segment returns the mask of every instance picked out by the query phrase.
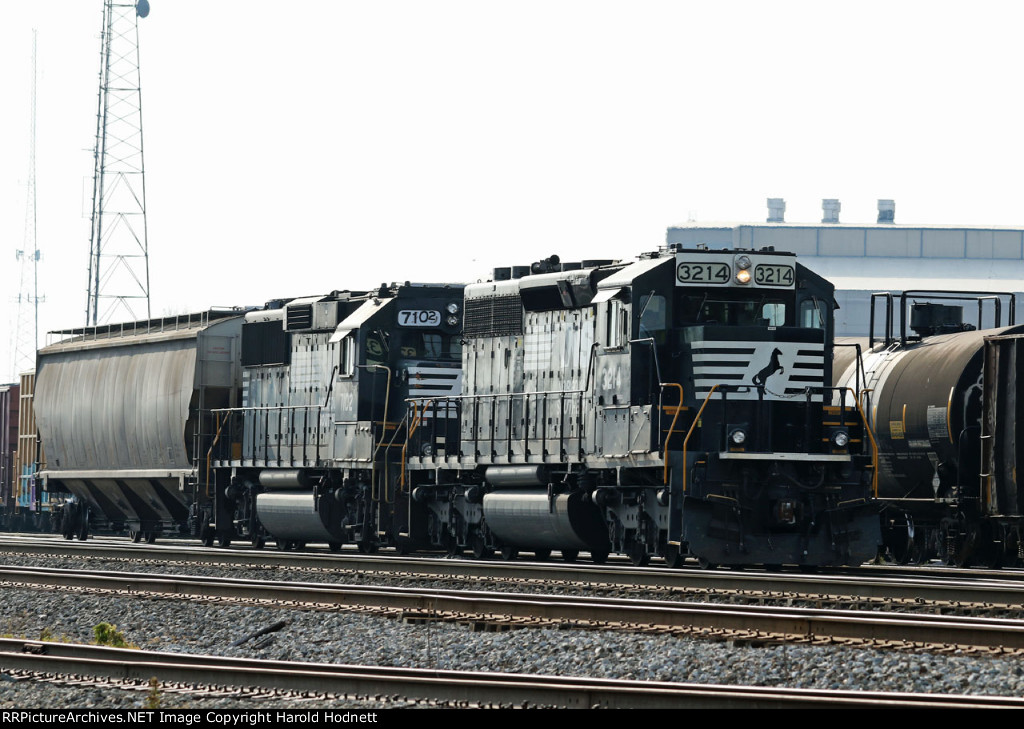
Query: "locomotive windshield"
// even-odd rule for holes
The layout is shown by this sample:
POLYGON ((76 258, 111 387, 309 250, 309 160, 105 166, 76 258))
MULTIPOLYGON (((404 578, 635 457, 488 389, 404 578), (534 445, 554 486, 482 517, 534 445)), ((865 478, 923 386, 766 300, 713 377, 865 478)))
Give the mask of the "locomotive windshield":
POLYGON ((681 295, 677 304, 677 321, 678 325, 711 324, 733 326, 785 326, 787 318, 787 306, 785 301, 765 296, 758 299, 729 300, 719 295, 713 299, 705 293, 681 295))
POLYGON ((412 358, 436 361, 449 361, 456 362, 461 361, 461 337, 437 332, 404 331, 401 349, 401 355, 406 358, 412 358))

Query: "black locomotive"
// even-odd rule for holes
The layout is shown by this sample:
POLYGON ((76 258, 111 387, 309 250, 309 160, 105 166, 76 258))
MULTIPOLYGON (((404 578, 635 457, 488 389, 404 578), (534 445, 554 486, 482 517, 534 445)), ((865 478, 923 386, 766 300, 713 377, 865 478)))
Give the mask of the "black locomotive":
POLYGON ((671 250, 645 255, 635 262, 555 269, 550 262, 533 275, 466 287, 462 393, 459 397, 413 401, 405 477, 399 486, 425 514, 414 541, 482 557, 497 549, 508 559, 521 550, 544 556, 556 549, 569 561, 585 550, 598 562, 618 551, 640 566, 656 555, 677 566, 689 555, 704 565, 793 564, 809 566, 857 564, 876 555, 879 533, 877 512, 872 503, 875 451, 852 390, 831 387, 833 287, 784 252, 671 250))
POLYGON ((670 248, 627 262, 560 263, 555 256, 526 270, 498 269, 493 281, 468 286, 403 284, 272 303, 256 311, 232 310, 69 332, 38 354, 35 405, 45 462, 39 475, 49 493, 66 497, 61 526, 66 536, 84 538, 95 528, 127 529, 138 539, 188 531, 208 544, 246 540, 258 548, 271 539, 280 549, 355 543, 365 552, 384 546, 513 557, 520 551, 572 560, 585 551, 597 562, 618 551, 640 565, 658 555, 674 566, 691 556, 703 565, 794 564, 811 567, 859 563, 875 556, 880 539, 874 493, 878 471, 873 437, 851 388, 832 386, 834 287, 785 253, 670 248))

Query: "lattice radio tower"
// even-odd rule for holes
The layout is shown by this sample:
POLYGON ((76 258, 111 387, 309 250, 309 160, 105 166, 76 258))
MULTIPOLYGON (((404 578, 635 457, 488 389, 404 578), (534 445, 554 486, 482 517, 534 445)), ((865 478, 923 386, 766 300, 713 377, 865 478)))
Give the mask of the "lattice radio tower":
POLYGON ((33 30, 29 160, 29 170, 27 183, 26 212, 23 247, 15 252, 20 264, 20 280, 17 309, 18 313, 13 361, 14 375, 34 369, 38 337, 38 306, 41 300, 38 294, 38 263, 40 256, 37 244, 36 178, 36 97, 37 75, 36 52, 36 31, 33 30))
POLYGON ((149 14, 149 1, 125 2, 105 0, 104 9, 96 141, 94 151, 94 180, 86 326, 150 317, 150 301, 144 170, 141 95, 137 20, 149 14))

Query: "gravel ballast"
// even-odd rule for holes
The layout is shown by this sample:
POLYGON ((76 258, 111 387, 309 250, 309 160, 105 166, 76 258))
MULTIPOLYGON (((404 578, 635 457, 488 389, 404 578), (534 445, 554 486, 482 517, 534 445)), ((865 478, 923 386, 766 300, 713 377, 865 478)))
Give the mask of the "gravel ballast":
MULTIPOLYGON (((142 649, 280 660, 602 677, 694 683, 957 694, 1024 695, 1024 662, 1017 658, 810 646, 742 645, 667 636, 584 630, 522 629, 504 632, 475 632, 465 625, 433 622, 407 624, 397 620, 363 614, 207 604, 175 599, 111 597, 5 587, 0 612, 0 634, 36 639, 45 632, 54 638, 86 643, 93 641, 93 627, 100 622, 114 623, 129 641, 142 649), (232 646, 236 641, 278 621, 288 621, 282 630, 232 646)), ((142 708, 147 692, 91 687, 62 687, 40 682, 18 681, 0 669, 0 708, 142 708)), ((198 696, 167 693, 161 696, 161 708, 309 707, 310 703, 286 698, 263 699, 198 696)), ((316 707, 367 708, 351 699, 319 700, 316 707)), ((224 576, 243 577, 237 570, 225 568, 224 576)))

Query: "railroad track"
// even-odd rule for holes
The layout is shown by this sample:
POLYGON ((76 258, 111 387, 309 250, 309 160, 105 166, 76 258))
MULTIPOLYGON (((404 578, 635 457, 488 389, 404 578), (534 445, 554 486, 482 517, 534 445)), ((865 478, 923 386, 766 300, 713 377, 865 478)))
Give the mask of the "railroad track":
POLYGON ((145 687, 156 678, 162 691, 194 693, 244 687, 246 699, 285 695, 310 699, 333 698, 368 700, 390 697, 435 706, 468 707, 651 708, 817 708, 862 707, 885 708, 1024 708, 1024 699, 1009 697, 886 693, 673 683, 521 674, 489 673, 254 660, 203 655, 190 655, 0 638, 0 660, 9 674, 27 679, 66 680, 81 686, 84 680, 124 687, 145 687))
POLYGON ((413 580, 424 579, 478 583, 540 584, 555 588, 560 585, 612 590, 655 591, 673 598, 706 599, 750 604, 795 601, 821 606, 991 615, 1020 613, 1024 604, 1024 575, 1011 573, 978 575, 960 570, 940 570, 913 573, 867 568, 843 574, 823 575, 784 573, 676 570, 619 566, 604 567, 542 563, 454 560, 426 557, 398 559, 384 556, 316 553, 283 553, 248 550, 215 550, 171 543, 158 545, 160 549, 122 542, 67 542, 57 539, 16 539, 0 537, 0 552, 21 555, 78 556, 127 562, 150 562, 243 567, 282 567, 294 570, 313 570, 370 579, 377 576, 413 580))
POLYGON ((123 596, 153 596, 226 601, 300 609, 373 611, 411 621, 456 621, 495 627, 550 627, 661 632, 722 640, 831 643, 836 642, 893 648, 949 650, 980 649, 1001 653, 1024 651, 1024 620, 789 607, 695 603, 648 600, 413 588, 260 581, 237 579, 0 566, 0 586, 73 589, 123 596))

